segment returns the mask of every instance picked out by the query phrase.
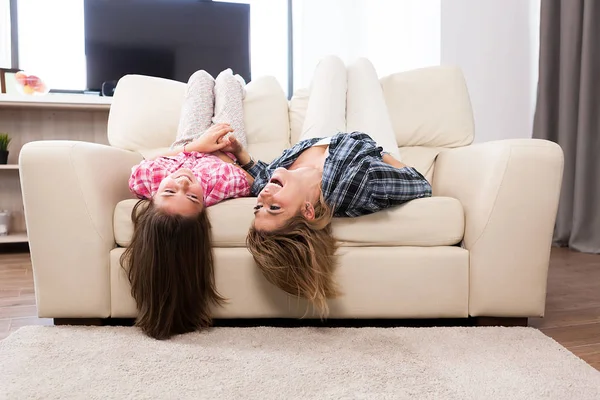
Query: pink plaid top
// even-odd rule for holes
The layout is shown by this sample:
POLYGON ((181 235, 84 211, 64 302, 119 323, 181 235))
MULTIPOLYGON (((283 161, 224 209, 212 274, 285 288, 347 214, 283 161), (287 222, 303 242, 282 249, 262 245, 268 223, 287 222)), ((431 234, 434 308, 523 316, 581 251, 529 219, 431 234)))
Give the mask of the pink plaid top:
POLYGON ((243 171, 237 167, 220 159, 215 155, 196 152, 182 153, 175 156, 165 156, 150 160, 145 160, 132 168, 132 174, 129 180, 129 188, 138 198, 149 199, 156 193, 162 180, 167 176, 181 168, 188 168, 194 173, 204 191, 204 205, 208 207, 226 199, 246 196, 250 195, 250 185, 243 171))

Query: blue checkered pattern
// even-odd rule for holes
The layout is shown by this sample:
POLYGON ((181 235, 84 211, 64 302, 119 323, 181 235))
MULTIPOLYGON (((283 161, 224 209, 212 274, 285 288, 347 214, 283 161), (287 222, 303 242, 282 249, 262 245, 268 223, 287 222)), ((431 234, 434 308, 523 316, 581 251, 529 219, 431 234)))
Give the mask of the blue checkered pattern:
MULTIPOLYGON (((322 182, 322 189, 325 200, 333 209, 335 217, 354 217, 373 213, 418 198, 431 196, 432 192, 429 182, 417 171, 413 167, 396 168, 382 162, 382 149, 366 134, 358 132, 348 133, 339 133, 333 137, 329 146, 329 154, 325 161, 322 182)), ((318 142, 321 138, 303 140, 284 152, 281 156, 269 164, 259 161, 247 172, 255 178, 250 194, 257 196, 271 178, 276 168, 289 168, 303 151, 318 142)))

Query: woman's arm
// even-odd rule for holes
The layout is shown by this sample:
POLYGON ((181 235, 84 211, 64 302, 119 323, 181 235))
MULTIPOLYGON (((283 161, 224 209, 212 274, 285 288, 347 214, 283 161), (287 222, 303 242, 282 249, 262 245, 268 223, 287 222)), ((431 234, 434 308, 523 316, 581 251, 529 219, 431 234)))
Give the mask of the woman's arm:
POLYGON ((430 183, 414 168, 405 166, 403 167, 397 167, 391 163, 404 165, 390 156, 390 162, 374 161, 370 163, 367 180, 370 193, 370 199, 371 203, 375 209, 383 209, 409 201, 417 198, 428 197, 432 196, 432 189, 430 183))
POLYGON ((407 167, 407 165, 395 159, 394 157, 387 153, 384 153, 382 158, 383 162, 387 164, 396 168, 402 168, 407 167))
POLYGON ((222 148, 222 151, 231 152, 236 158, 238 163, 254 180, 262 173, 266 173, 268 165, 261 161, 255 161, 248 152, 239 142, 235 137, 228 137, 230 138, 225 138, 221 141, 226 143, 226 146, 222 148))

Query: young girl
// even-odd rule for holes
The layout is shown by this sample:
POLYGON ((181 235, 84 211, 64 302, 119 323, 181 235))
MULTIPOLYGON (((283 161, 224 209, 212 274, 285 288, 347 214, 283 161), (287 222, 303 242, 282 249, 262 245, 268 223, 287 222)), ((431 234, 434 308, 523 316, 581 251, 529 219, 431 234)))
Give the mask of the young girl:
POLYGON ((137 304, 138 312, 136 323, 147 335, 158 339, 165 339, 175 334, 190 332, 211 325, 210 308, 224 302, 215 288, 210 228, 206 208, 226 199, 249 195, 253 178, 237 164, 234 156, 224 152, 232 143, 245 143, 243 111, 244 82, 232 75, 231 70, 225 70, 214 79, 206 71, 199 71, 190 77, 176 139, 168 152, 150 160, 145 160, 133 168, 129 183, 131 191, 140 198, 133 211, 134 231, 131 243, 121 258, 122 265, 127 266, 132 295, 137 304))

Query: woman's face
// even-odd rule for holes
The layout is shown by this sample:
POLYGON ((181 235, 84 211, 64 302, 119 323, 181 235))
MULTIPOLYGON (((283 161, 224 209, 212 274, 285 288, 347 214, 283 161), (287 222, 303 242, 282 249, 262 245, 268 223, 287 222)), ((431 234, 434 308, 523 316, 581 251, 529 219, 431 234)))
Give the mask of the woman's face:
POLYGON ((192 216, 196 215, 203 210, 204 206, 203 201, 203 189, 191 170, 183 168, 176 171, 163 179, 160 184, 157 192, 154 196, 154 203, 156 207, 170 214, 176 214, 184 216, 192 216))
POLYGON ((319 170, 312 168, 300 168, 292 171, 282 168, 277 168, 270 181, 259 194, 254 211, 255 218, 254 227, 261 231, 272 231, 281 227, 291 218, 299 214, 308 219, 314 219, 314 205, 319 199, 322 174, 319 170))

